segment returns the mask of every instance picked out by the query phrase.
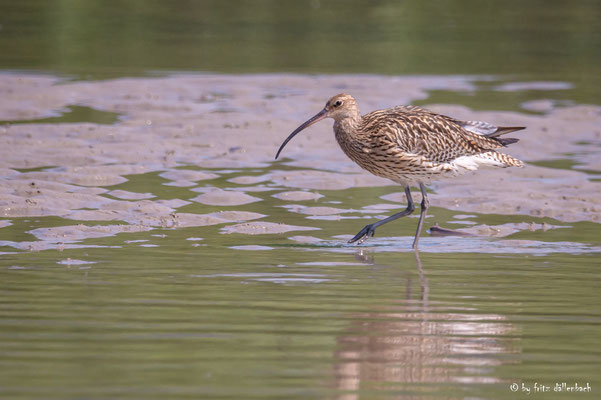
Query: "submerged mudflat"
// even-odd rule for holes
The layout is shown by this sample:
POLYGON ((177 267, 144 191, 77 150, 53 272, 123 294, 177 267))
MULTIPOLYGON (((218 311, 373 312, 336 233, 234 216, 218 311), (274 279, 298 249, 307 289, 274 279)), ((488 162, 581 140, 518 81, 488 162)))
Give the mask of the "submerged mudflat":
MULTIPOLYGON (((6 227, 12 218, 53 216, 75 221, 69 228, 31 231, 38 240, 45 242, 53 235, 64 242, 156 227, 171 228, 225 224, 224 231, 253 235, 319 229, 318 219, 371 218, 389 213, 405 201, 402 191, 385 194, 360 210, 340 204, 330 204, 320 191, 340 191, 373 187, 394 187, 394 183, 369 175, 347 159, 334 141, 330 122, 322 122, 296 138, 285 150, 282 161, 274 162, 275 150, 291 130, 323 107, 325 100, 337 92, 347 92, 356 97, 363 112, 426 99, 430 90, 468 92, 476 90, 469 77, 393 77, 369 76, 227 75, 198 74, 88 82, 68 81, 50 75, 0 74, 0 160, 0 214, 6 227), (287 225, 287 219, 264 221, 268 209, 283 206, 288 212, 306 215, 304 226, 287 225), (127 185, 134 177, 157 174, 161 182, 148 185, 127 185), (67 123, 74 106, 90 111, 67 123), (200 206, 188 213, 180 209, 191 204, 208 207, 205 213, 200 206), (94 230, 92 221, 113 221, 94 230), (262 202, 260 209, 254 210, 252 204, 262 202)), ((581 221, 601 222, 600 163, 597 150, 601 144, 601 107, 584 104, 555 108, 552 102, 541 100, 523 106, 545 112, 541 114, 474 110, 459 106, 433 104, 427 108, 458 118, 489 121, 501 125, 525 125, 528 130, 517 133, 521 141, 505 150, 530 164, 526 168, 480 171, 449 181, 433 183, 432 205, 456 212, 546 217, 566 223, 581 221), (560 167, 568 160, 569 168, 560 167)), ((518 221, 509 227, 472 227, 468 232, 486 236, 501 236, 538 227, 518 221)), ((511 87, 502 86, 498 90, 532 90, 557 89, 557 83, 533 82, 511 87)), ((48 247, 37 243, 12 243, 12 247, 35 249, 48 247)), ((549 223, 540 232, 554 228, 549 223)))

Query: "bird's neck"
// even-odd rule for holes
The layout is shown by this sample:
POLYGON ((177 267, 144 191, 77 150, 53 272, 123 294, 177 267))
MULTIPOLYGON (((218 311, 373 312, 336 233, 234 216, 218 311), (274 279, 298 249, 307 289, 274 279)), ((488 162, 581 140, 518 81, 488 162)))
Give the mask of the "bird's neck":
POLYGON ((347 137, 352 137, 356 131, 361 120, 360 114, 359 116, 358 112, 356 116, 351 116, 344 118, 335 121, 334 126, 334 130, 338 138, 339 135, 347 137))

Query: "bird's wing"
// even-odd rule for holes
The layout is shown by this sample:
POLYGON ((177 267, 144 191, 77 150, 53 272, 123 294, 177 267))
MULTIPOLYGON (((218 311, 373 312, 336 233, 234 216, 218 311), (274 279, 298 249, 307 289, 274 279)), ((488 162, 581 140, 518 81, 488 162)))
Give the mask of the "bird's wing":
POLYGON ((497 137, 509 133, 525 129, 525 127, 501 127, 487 122, 481 121, 465 121, 453 120, 458 124, 464 128, 464 129, 474 133, 490 137, 497 137))
POLYGON ((525 127, 509 127, 499 126, 483 121, 468 120, 468 121, 459 120, 440 114, 438 114, 418 106, 408 105, 406 106, 398 106, 392 109, 397 112, 414 114, 419 115, 437 116, 444 119, 451 121, 466 130, 481 135, 491 137, 497 137, 509 133, 525 129, 525 127))
POLYGON ((457 120, 413 106, 402 106, 387 110, 376 111, 363 116, 363 132, 370 132, 370 139, 373 147, 377 147, 389 151, 395 151, 422 156, 431 161, 442 162, 447 162, 461 156, 478 154, 505 146, 501 141, 492 136, 486 136, 481 133, 476 133, 463 127, 457 120))

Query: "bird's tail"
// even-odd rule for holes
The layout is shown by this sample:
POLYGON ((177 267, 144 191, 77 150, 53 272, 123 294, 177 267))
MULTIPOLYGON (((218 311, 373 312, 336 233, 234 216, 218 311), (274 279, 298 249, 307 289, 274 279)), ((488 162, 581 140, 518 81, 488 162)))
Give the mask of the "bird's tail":
POLYGON ((495 139, 504 146, 515 143, 519 141, 519 139, 515 138, 493 138, 495 139))
POLYGON ((486 136, 495 138, 496 137, 504 135, 508 133, 526 129, 524 128, 526 127, 497 127, 496 131, 490 134, 486 135, 486 136))
POLYGON ((494 154, 488 154, 493 156, 491 157, 502 165, 498 166, 505 167, 524 167, 524 163, 520 160, 507 154, 503 153, 495 152, 491 152, 494 154))

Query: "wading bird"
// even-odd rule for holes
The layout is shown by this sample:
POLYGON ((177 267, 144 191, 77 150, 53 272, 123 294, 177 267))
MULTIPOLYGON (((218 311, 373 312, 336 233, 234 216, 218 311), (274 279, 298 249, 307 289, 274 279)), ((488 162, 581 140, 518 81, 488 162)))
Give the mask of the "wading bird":
POLYGON ((377 176, 389 179, 403 186, 408 204, 406 209, 382 220, 367 225, 348 242, 362 243, 375 233, 377 227, 413 213, 415 208, 410 189, 411 185, 419 188, 422 195, 420 216, 412 248, 417 248, 424 219, 429 205, 425 184, 435 180, 454 176, 483 167, 522 167, 524 162, 496 150, 518 141, 514 138, 500 138, 505 134, 524 129, 524 127, 499 127, 483 121, 462 121, 414 106, 401 106, 372 112, 361 116, 355 99, 347 94, 338 94, 330 99, 322 110, 291 133, 280 147, 276 155, 276 160, 287 143, 302 130, 325 118, 333 118, 335 138, 345 154, 362 168, 377 176))

